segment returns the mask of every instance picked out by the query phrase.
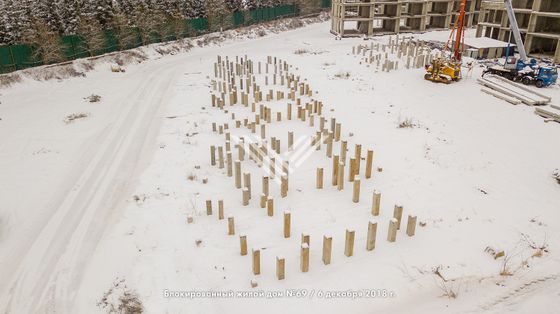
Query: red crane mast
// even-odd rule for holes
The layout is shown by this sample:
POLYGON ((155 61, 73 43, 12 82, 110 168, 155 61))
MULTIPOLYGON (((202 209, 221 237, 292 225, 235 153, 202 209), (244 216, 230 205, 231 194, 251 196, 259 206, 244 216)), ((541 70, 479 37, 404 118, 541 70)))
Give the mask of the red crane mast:
POLYGON ((449 47, 449 42, 453 37, 455 33, 455 40, 453 46, 453 60, 460 62, 462 59, 462 53, 464 49, 464 38, 465 28, 464 24, 465 18, 465 9, 467 0, 461 0, 460 6, 459 13, 452 30, 449 37, 448 41, 446 44, 445 48, 449 47))

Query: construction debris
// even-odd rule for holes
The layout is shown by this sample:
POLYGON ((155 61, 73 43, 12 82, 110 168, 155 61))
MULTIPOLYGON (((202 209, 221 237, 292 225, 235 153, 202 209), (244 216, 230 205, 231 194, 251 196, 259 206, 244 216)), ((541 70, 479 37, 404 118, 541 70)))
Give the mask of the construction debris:
POLYGON ((514 105, 517 105, 522 103, 521 100, 517 99, 518 98, 511 97, 505 94, 495 90, 491 89, 487 87, 482 87, 481 90, 483 92, 506 101, 514 105))
POLYGON ((493 96, 503 99, 511 103, 518 102, 509 100, 516 99, 530 106, 545 105, 551 102, 551 97, 544 95, 522 85, 508 80, 498 76, 491 76, 488 78, 481 78, 477 79, 478 83, 494 91, 493 96))

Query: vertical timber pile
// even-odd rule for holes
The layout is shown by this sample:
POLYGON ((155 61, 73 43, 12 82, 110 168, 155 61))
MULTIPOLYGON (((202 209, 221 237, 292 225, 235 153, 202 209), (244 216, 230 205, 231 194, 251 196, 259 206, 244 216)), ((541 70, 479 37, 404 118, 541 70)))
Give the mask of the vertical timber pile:
POLYGON ((347 229, 346 231, 345 246, 345 252, 344 252, 347 257, 351 257, 353 255, 354 243, 355 232, 356 231, 347 229))
POLYGON ((332 247, 332 236, 325 235, 323 238, 323 249, 322 260, 325 265, 329 265, 331 263, 332 247))

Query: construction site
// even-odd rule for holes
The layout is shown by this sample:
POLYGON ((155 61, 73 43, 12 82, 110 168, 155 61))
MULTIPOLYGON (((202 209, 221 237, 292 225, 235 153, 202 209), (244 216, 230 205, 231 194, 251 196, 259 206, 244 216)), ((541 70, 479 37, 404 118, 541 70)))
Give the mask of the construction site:
MULTIPOLYGON (((422 32, 433 30, 451 28, 456 21, 461 1, 457 0, 334 0, 332 6, 331 33, 342 37, 383 35, 390 34, 422 32)), ((560 63, 560 2, 553 0, 516 0, 512 3, 526 49, 531 56, 542 58, 550 58, 560 63)), ((485 37, 507 42, 510 37, 510 26, 503 0, 470 0, 466 2, 464 26, 469 27, 476 27, 476 37, 485 37)))
MULTIPOLYGON (((540 58, 549 58, 560 64, 560 2, 555 0, 513 0, 512 4, 517 20, 522 38, 524 42, 525 48, 529 55, 540 58)), ((508 41, 511 33, 510 28, 511 25, 503 1, 484 1, 480 8, 480 13, 476 33, 477 37, 486 37, 496 39, 502 41, 508 41)))
POLYGON ((281 16, 281 12, 300 13, 303 8, 274 7, 251 12, 266 22, 210 31, 193 36, 0 74, 0 313, 217 313, 311 313, 398 313, 555 314, 560 306, 560 202, 560 85, 558 79, 558 3, 554 1, 395 0, 333 1, 331 8, 298 16, 281 16))
MULTIPOLYGON (((367 36, 413 32, 424 32, 430 30, 447 29, 456 21, 461 1, 456 0, 343 0, 333 0, 332 5, 331 33, 343 37, 367 35, 367 36)), ((479 14, 482 0, 470 0, 466 2, 465 15, 465 27, 475 26, 479 20, 479 14)))

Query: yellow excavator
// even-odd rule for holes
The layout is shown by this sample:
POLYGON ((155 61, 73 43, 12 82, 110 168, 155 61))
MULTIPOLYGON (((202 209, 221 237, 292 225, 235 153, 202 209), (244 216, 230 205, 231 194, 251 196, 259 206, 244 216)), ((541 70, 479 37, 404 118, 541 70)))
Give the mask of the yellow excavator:
POLYGON ((433 82, 449 84, 454 81, 457 81, 461 79, 461 62, 458 62, 442 57, 438 58, 433 58, 431 65, 427 66, 426 71, 427 72, 424 77, 425 79, 433 82))
POLYGON ((466 0, 461 0, 460 11, 457 19, 446 44, 444 50, 442 57, 434 58, 431 63, 431 65, 426 66, 426 73, 424 77, 425 79, 433 82, 449 84, 454 81, 459 81, 461 78, 462 52, 464 49, 464 35, 465 29, 464 24, 466 0), (446 51, 450 41, 455 33, 455 41, 453 47, 453 52, 451 57, 446 57, 446 51))

